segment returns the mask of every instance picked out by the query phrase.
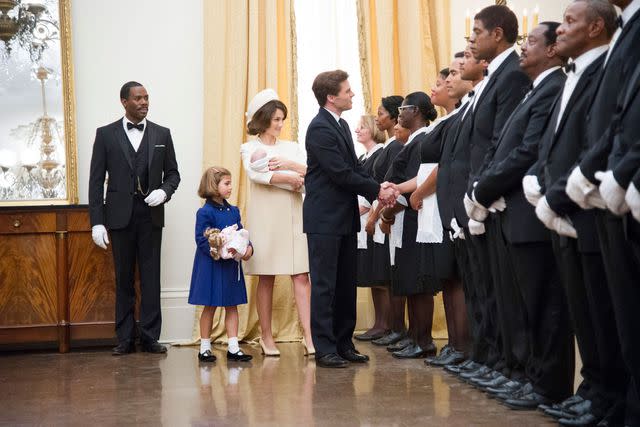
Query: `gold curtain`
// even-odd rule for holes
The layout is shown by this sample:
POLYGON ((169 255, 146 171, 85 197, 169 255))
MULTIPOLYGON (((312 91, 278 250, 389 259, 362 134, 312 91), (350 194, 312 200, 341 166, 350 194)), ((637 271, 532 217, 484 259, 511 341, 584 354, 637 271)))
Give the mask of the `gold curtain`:
MULTIPOLYGON (((374 114, 383 96, 396 95, 405 95, 414 91, 423 91, 428 93, 437 76, 439 70, 448 66, 451 60, 450 47, 449 0, 357 0, 360 60, 365 108, 367 112, 374 114)), ((434 321, 432 330, 434 338, 446 338, 446 324, 441 293, 435 299, 434 321)), ((359 299, 359 308, 362 303, 359 299)))
MULTIPOLYGON (((248 139, 245 130, 245 113, 247 104, 258 91, 269 87, 275 89, 284 103, 288 106, 289 114, 282 135, 283 139, 297 140, 297 98, 295 24, 293 0, 247 0, 241 1, 209 0, 203 3, 204 27, 204 134, 203 169, 216 164, 229 168, 233 176, 235 190, 230 203, 237 205, 244 215, 248 194, 248 186, 240 158, 240 145, 248 139)), ((273 309, 273 332, 279 341, 300 340, 301 333, 289 277, 278 277, 274 288, 273 309)), ((257 278, 246 276, 248 304, 239 306, 240 325, 238 335, 240 339, 251 340, 259 336, 258 320, 255 306, 257 278)), ((226 340, 224 329, 224 310, 220 309, 215 314, 212 338, 216 340, 226 340)), ((201 306, 196 312, 192 338, 199 338, 199 319, 201 311, 201 306)), ((252 224, 245 224, 248 230, 252 224)))

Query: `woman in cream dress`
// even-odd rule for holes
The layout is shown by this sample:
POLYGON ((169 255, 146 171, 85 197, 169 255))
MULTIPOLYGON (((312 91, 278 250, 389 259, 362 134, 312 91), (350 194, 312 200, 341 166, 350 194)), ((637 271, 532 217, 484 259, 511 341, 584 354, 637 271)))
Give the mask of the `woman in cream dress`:
POLYGON ((246 222, 251 232, 251 240, 255 250, 254 256, 243 265, 246 274, 259 276, 257 292, 257 308, 261 329, 261 347, 266 356, 278 356, 279 352, 275 344, 271 329, 273 288, 276 275, 290 275, 293 282, 295 300, 304 335, 305 354, 314 354, 310 328, 310 290, 308 257, 306 237, 302 230, 302 193, 306 168, 306 152, 297 143, 278 139, 288 110, 271 88, 258 93, 249 104, 247 113, 248 133, 258 137, 241 145, 243 165, 250 181, 250 191, 246 211, 246 222), (258 168, 251 156, 256 152, 267 155, 258 168))

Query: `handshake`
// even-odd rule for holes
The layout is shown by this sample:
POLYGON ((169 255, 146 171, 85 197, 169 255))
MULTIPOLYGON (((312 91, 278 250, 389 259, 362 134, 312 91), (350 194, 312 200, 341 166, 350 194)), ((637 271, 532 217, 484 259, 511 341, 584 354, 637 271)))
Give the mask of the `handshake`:
POLYGON ((393 183, 389 182, 383 182, 380 186, 378 197, 379 202, 385 207, 393 207, 396 203, 397 200, 400 195, 400 192, 397 185, 393 183))

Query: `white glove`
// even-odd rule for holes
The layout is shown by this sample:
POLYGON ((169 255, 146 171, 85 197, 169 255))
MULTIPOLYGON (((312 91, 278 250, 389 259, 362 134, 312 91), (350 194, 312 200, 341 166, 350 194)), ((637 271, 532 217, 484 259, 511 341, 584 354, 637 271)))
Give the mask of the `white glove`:
POLYGON ((553 226, 555 231, 560 235, 577 239, 577 232, 573 226, 569 221, 564 218, 560 217, 556 217, 553 222, 553 226))
POLYGON ((573 169, 570 175, 569 175, 565 191, 570 198, 574 202, 584 209, 590 209, 594 207, 587 202, 588 195, 598 188, 588 180, 583 174, 579 166, 577 167, 573 169))
POLYGON ((546 199, 546 196, 542 196, 539 200, 536 206, 535 213, 539 220, 549 229, 554 230, 553 223, 554 219, 559 217, 550 207, 546 199))
POLYGON ((507 205, 505 199, 501 196, 498 200, 494 201, 488 210, 493 213, 499 212, 503 212, 506 209, 507 205))
POLYGON ((640 193, 635 186, 633 182, 631 182, 628 188, 626 193, 625 200, 630 209, 633 216, 636 220, 640 222, 640 193))
POLYGON ((95 244, 100 247, 106 250, 109 243, 108 233, 104 225, 99 224, 92 227, 92 238, 95 244))
POLYGON ((457 238, 459 238, 463 240, 465 240, 464 229, 460 227, 459 226, 456 219, 452 218, 450 225, 454 232, 451 238, 452 241, 457 238))
POLYGON ((163 203, 167 198, 167 196, 164 190, 160 189, 156 189, 151 192, 144 200, 144 202, 148 204, 150 207, 154 207, 159 205, 163 203))
POLYGON ((470 219, 468 225, 470 234, 475 236, 484 234, 486 230, 485 229, 484 223, 477 221, 473 219, 470 219))
POLYGON ((533 175, 525 175, 522 181, 522 185, 525 197, 529 203, 535 207, 537 206, 539 200, 542 196, 540 192, 541 188, 539 184, 537 176, 533 175))
POLYGON ((609 170, 605 172, 599 171, 595 173, 594 177, 601 182, 598 189, 601 196, 605 202, 608 209, 614 214, 620 216, 630 211, 629 208, 625 201, 626 190, 619 185, 614 176, 612 171, 609 170))
MULTIPOLYGON (((487 218, 489 212, 481 205, 473 200, 465 193, 463 200, 463 202, 467 216, 481 222, 487 218)), ((476 198, 475 197, 472 192, 472 197, 476 198)))

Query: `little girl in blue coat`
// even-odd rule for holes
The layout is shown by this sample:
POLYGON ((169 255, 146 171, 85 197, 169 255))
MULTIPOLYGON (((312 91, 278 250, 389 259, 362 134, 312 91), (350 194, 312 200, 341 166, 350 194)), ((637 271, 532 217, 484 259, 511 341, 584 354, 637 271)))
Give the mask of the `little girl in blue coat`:
MULTIPOLYGON (((239 209, 226 201, 232 193, 231 174, 227 169, 220 167, 211 167, 203 173, 197 194, 207 202, 196 213, 195 237, 197 248, 194 260, 189 297, 189 303, 204 306, 200 321, 201 347, 198 356, 199 360, 205 362, 213 362, 216 358, 211 349, 211 335, 214 313, 218 306, 225 308, 225 326, 228 338, 227 360, 248 361, 252 359, 251 355, 244 354, 239 348, 237 335, 238 331, 238 317, 237 304, 247 304, 247 297, 243 272, 240 262, 233 259, 222 259, 214 260, 211 255, 209 242, 204 233, 207 228, 216 228, 220 230, 237 223, 238 229, 242 228, 239 209)), ((242 260, 247 260, 253 255, 253 248, 250 244, 242 256, 242 260)))

